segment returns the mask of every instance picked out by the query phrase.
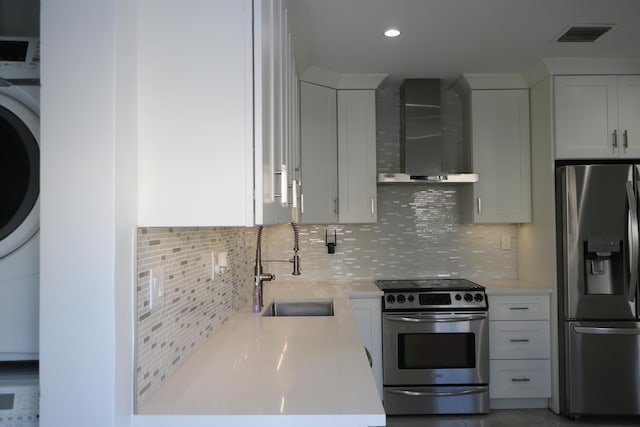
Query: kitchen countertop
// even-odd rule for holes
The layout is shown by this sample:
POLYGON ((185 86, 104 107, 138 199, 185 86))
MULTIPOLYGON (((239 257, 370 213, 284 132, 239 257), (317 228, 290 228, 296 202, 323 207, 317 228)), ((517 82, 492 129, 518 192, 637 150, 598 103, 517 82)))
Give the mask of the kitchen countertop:
POLYGON ((550 284, 548 287, 543 287, 541 283, 537 283, 516 279, 483 279, 475 280, 471 279, 475 282, 486 287, 486 292, 489 294, 498 294, 511 293, 516 294, 520 293, 541 294, 549 294, 553 292, 550 284))
POLYGON ((265 307, 274 299, 317 298, 332 298, 334 302, 334 317, 266 317, 252 312, 249 305, 235 314, 216 335, 212 337, 145 402, 134 416, 133 427, 194 426, 292 426, 315 426, 358 427, 386 425, 385 415, 362 343, 349 298, 382 296, 381 292, 372 281, 344 284, 314 283, 289 284, 266 283, 264 289, 265 307))

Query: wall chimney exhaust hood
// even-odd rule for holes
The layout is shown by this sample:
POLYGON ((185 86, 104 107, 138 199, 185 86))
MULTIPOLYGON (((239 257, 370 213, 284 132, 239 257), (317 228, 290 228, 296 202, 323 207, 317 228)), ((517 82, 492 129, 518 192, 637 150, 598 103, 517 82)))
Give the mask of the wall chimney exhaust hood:
POLYGON ((379 184, 404 183, 472 183, 478 181, 478 175, 466 173, 451 173, 442 171, 442 135, 440 89, 440 79, 406 79, 400 88, 401 114, 400 155, 403 172, 399 173, 378 173, 378 180, 379 184))

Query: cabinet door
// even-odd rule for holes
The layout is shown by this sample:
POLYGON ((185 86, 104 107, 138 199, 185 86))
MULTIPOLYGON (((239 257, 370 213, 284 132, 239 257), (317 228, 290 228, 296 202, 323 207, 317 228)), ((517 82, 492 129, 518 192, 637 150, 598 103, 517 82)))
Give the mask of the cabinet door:
POLYGON ((498 320, 513 321, 538 320, 548 320, 550 316, 550 305, 548 295, 507 295, 491 294, 488 296, 489 308, 489 320, 494 321, 498 320))
POLYGON ((490 360, 490 398, 547 398, 551 397, 551 387, 550 360, 490 360))
POLYGON ((620 76, 618 79, 618 130, 621 140, 621 157, 640 158, 640 76, 620 76))
POLYGON ((255 114, 255 130, 256 140, 255 147, 256 165, 255 186, 256 190, 255 219, 256 224, 277 224, 286 223, 292 220, 291 206, 292 202, 291 180, 294 173, 292 150, 291 146, 298 141, 292 130, 297 119, 292 110, 297 106, 292 97, 293 53, 290 39, 287 10, 282 0, 263 0, 254 2, 254 33, 255 114))
POLYGON ((474 223, 506 223, 531 222, 529 115, 528 90, 475 90, 472 94, 471 106, 472 124, 473 164, 474 172, 479 173, 479 182, 474 185, 474 223))
POLYGON ((300 118, 302 197, 300 222, 310 224, 337 223, 338 172, 337 167, 338 158, 337 149, 337 90, 305 82, 300 83, 300 118))
MULTIPOLYGON (((295 222, 299 222, 300 192, 299 184, 301 180, 300 171, 301 164, 300 151, 299 122, 299 92, 298 75, 296 69, 295 56, 294 58, 292 49, 289 58, 289 107, 289 153, 290 151, 289 160, 290 167, 289 180, 291 191, 289 198, 291 207, 291 219, 295 222)), ((292 39, 289 35, 289 45, 292 46, 292 39)))
POLYGON ((380 297, 366 298, 356 298, 352 297, 351 302, 363 343, 371 355, 373 375, 379 394, 382 400, 382 346, 381 313, 381 304, 380 297))
POLYGON ((550 356, 550 330, 549 321, 489 321, 490 353, 490 359, 548 359, 550 356))
POLYGON ((615 136, 617 132, 618 103, 617 98, 617 80, 615 76, 556 76, 554 81, 555 135, 556 159, 617 158, 620 135, 615 136))
POLYGON ((139 3, 138 38, 138 153, 139 177, 138 186, 139 226, 231 226, 254 225, 253 113, 252 4, 250 0, 235 1, 227 0, 167 0, 145 1, 139 3))
POLYGON ((365 223, 376 222, 377 218, 376 150, 375 99, 375 90, 338 90, 338 192, 339 196, 338 213, 340 223, 365 223))

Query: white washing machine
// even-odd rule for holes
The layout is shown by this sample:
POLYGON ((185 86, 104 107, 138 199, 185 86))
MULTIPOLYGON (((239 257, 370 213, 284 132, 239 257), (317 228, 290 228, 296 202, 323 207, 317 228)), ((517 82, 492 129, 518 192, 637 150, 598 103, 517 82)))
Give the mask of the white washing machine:
POLYGON ((40 69, 39 39, 23 37, 0 37, 0 361, 37 360, 39 351, 39 247, 40 133, 39 107, 40 69))

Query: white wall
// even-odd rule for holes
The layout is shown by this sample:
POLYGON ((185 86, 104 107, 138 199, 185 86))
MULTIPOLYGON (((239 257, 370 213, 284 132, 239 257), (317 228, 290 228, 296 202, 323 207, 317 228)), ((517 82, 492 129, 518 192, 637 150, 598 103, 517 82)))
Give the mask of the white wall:
POLYGON ((135 3, 124 0, 106 0, 95 2, 49 0, 42 3, 41 18, 42 56, 41 156, 41 343, 41 426, 130 426, 132 394, 132 328, 133 228, 136 215, 135 70, 135 3))

